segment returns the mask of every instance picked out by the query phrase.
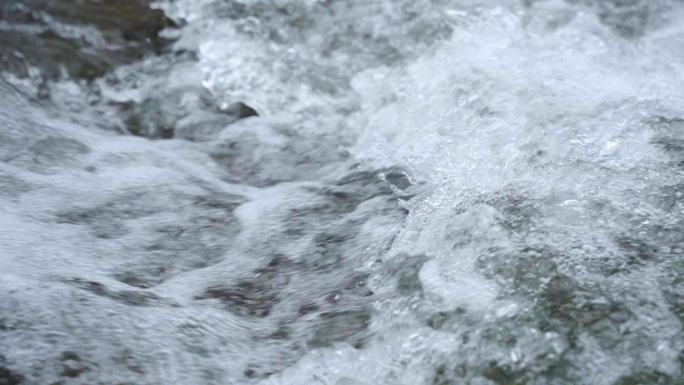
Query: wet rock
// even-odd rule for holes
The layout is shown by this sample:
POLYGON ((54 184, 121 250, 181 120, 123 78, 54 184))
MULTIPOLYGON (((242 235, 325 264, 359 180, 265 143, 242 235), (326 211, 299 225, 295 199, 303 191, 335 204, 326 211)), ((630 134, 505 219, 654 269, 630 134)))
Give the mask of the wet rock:
POLYGON ((132 102, 123 104, 121 110, 126 117, 124 121, 127 130, 131 134, 152 139, 169 139, 174 137, 175 131, 174 126, 177 118, 173 112, 167 110, 160 100, 149 98, 140 103, 134 103, 132 102))
POLYGON ((242 119, 254 116, 259 116, 256 110, 244 103, 240 101, 233 103, 223 109, 219 109, 220 112, 236 117, 238 119, 242 119))
POLYGON ((48 30, 37 35, 16 31, 4 31, 0 36, 0 56, 5 65, 3 68, 21 77, 28 77, 30 66, 39 68, 44 78, 57 79, 62 76, 63 67, 71 78, 92 79, 101 76, 114 66, 101 56, 82 50, 78 43, 58 35, 52 31, 48 30))
POLYGON ((61 68, 65 68, 69 77, 91 80, 104 74, 115 66, 140 60, 145 54, 162 52, 168 41, 158 35, 162 29, 175 26, 174 22, 164 16, 162 11, 150 8, 148 0, 105 0, 101 1, 81 0, 58 1, 40 0, 10 0, 3 8, 0 19, 11 25, 29 25, 33 28, 14 28, 0 34, 0 55, 19 76, 26 76, 25 69, 27 64, 40 68, 43 76, 54 79, 61 77, 61 68), (94 36, 100 34, 101 40, 94 36))
MULTIPOLYGON (((118 131, 152 139, 165 139, 176 138, 194 141, 206 141, 216 139, 217 135, 229 125, 244 117, 252 116, 256 113, 247 106, 238 105, 229 111, 223 111, 216 106, 213 98, 205 88, 201 87, 185 85, 178 86, 156 94, 153 89, 148 91, 142 101, 109 101, 108 105, 117 108, 123 121, 118 131)), ((107 78, 110 83, 124 82, 126 84, 130 81, 125 78, 118 78, 118 74, 112 74, 107 78)))

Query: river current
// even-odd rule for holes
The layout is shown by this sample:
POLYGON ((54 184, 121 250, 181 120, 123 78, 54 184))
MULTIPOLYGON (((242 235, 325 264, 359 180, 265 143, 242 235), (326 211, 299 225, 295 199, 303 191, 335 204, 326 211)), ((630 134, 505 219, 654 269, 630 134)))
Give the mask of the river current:
POLYGON ((652 385, 684 383, 684 2, 672 0, 461 0, 166 0, 76 1, 0 0, 0 384, 205 385, 259 384, 402 385, 652 385))

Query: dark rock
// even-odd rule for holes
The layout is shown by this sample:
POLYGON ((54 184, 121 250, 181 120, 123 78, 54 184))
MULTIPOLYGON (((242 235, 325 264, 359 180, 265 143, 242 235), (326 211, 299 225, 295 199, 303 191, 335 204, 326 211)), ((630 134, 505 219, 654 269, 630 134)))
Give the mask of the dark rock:
POLYGON ((220 111, 235 117, 238 119, 241 119, 253 116, 259 116, 256 110, 246 104, 242 102, 238 101, 229 105, 229 106, 224 109, 221 109, 220 111))
POLYGON ((151 139, 169 139, 173 138, 175 133, 174 126, 176 117, 171 113, 165 110, 159 100, 149 98, 140 103, 124 103, 121 107, 122 112, 126 117, 124 120, 128 132, 134 135, 144 137, 151 139))
POLYGON ((61 77, 61 69, 65 68, 70 77, 82 79, 93 79, 104 75, 113 65, 101 56, 82 50, 78 43, 60 36, 49 30, 36 35, 12 30, 0 33, 0 56, 5 68, 22 77, 27 77, 29 65, 39 68, 44 78, 57 79, 61 77))
POLYGON ((61 67, 66 68, 69 77, 90 80, 101 76, 114 67, 139 60, 148 53, 161 53, 169 42, 158 35, 162 29, 175 26, 174 22, 164 16, 162 11, 150 8, 150 0, 69 0, 61 1, 39 0, 10 0, 7 4, 3 4, 3 10, 0 14, 0 20, 11 24, 30 24, 36 32, 25 29, 11 29, 0 34, 0 60, 8 64, 7 68, 21 76, 26 76, 27 63, 40 68, 43 76, 54 79, 61 77, 61 67), (50 20, 54 20, 73 29, 87 31, 84 27, 95 27, 102 35, 106 44, 95 43, 84 38, 68 36, 50 20))

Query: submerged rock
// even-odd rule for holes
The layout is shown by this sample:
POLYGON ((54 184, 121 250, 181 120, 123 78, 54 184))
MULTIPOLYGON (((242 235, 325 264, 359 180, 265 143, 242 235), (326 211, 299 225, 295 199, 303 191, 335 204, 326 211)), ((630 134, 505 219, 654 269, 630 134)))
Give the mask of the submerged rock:
POLYGON ((174 137, 174 131, 175 118, 173 114, 164 110, 164 105, 155 99, 148 99, 140 103, 127 103, 122 106, 122 111, 126 116, 124 120, 128 131, 133 135, 145 137, 152 139, 169 139, 174 137))
POLYGON ((23 381, 23 376, 16 372, 6 367, 0 366, 0 385, 20 385, 23 381))
POLYGON ((366 329, 370 321, 371 316, 370 311, 363 309, 357 310, 348 310, 344 311, 328 312, 320 314, 320 322, 313 337, 308 344, 313 347, 324 347, 338 341, 346 341, 356 343, 360 343, 360 333, 366 329))

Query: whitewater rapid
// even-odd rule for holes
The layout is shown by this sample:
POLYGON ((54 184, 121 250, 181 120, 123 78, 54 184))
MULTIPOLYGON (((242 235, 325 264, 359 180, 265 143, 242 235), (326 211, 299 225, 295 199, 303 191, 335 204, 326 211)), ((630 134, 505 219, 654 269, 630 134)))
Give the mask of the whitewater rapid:
MULTIPOLYGON (((399 385, 587 384, 598 385, 683 384, 684 347, 684 186, 684 3, 673 0, 404 1, 282 0, 165 0, 152 3, 170 19, 159 24, 168 48, 145 48, 145 55, 115 59, 116 67, 80 79, 65 65, 48 77, 37 61, 20 71, 0 67, 0 384, 264 384, 399 385)), ((119 52, 107 30, 67 23, 41 9, 40 26, 68 39, 81 39, 102 52, 119 52)), ((0 32, 35 33, 34 19, 0 22, 0 32)))

